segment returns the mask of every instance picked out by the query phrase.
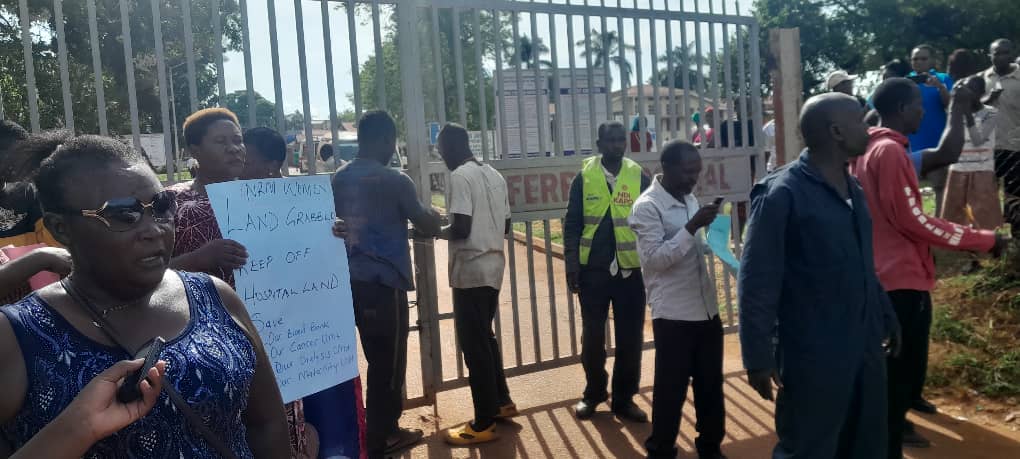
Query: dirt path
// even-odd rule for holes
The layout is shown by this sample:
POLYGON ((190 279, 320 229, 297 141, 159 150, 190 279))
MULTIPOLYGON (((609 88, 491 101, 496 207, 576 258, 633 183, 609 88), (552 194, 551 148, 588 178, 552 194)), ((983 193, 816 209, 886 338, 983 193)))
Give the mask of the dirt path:
MULTIPOLYGON (((500 426, 500 441, 474 448, 449 448, 441 439, 440 430, 465 422, 472 417, 470 390, 465 387, 438 393, 437 417, 430 406, 406 410, 401 424, 422 428, 426 433, 426 442, 400 456, 404 458, 644 458, 643 442, 650 432, 650 424, 640 425, 620 422, 611 415, 605 404, 591 421, 576 421, 571 408, 583 391, 584 379, 580 364, 510 378, 509 383, 512 395, 523 415, 500 426)), ((566 356, 572 353, 570 322, 576 323, 574 342, 579 352, 580 318, 576 311, 571 315, 566 295, 562 290, 562 262, 552 259, 553 291, 549 290, 545 254, 534 253, 535 300, 534 315, 528 281, 527 249, 517 243, 515 256, 518 285, 518 329, 513 328, 514 316, 511 305, 510 276, 506 279, 502 294, 501 319, 504 357, 507 368, 516 365, 518 354, 524 364, 532 362, 540 351, 543 360, 551 359, 553 348, 552 329, 556 328, 559 355, 566 356), (515 335, 521 336, 520 353, 511 344, 515 335), (538 340, 534 340, 533 323, 538 325, 538 340), (554 312, 549 298, 554 298, 556 307, 554 312)), ((724 371, 727 375, 725 389, 727 416, 727 435, 723 446, 724 452, 734 459, 768 457, 776 439, 773 428, 773 405, 760 399, 742 379, 739 343, 735 335, 727 335, 725 342, 724 371)), ((908 459, 986 458, 991 459, 1020 458, 1020 434, 995 426, 987 426, 959 420, 946 415, 912 416, 921 432, 934 442, 928 450, 906 450, 908 459)), ((440 323, 444 379, 457 378, 457 359, 452 351, 454 344, 452 322, 451 318, 440 323)), ((635 402, 651 413, 654 349, 643 353, 641 391, 635 402)), ((420 361, 417 334, 412 333, 409 348, 408 394, 412 396, 421 393, 420 361)), ((446 279, 446 246, 441 242, 436 245, 441 314, 452 310, 446 279)), ((678 443, 690 458, 694 452, 694 412, 689 393, 678 443)), ((649 327, 645 339, 651 339, 649 327)))

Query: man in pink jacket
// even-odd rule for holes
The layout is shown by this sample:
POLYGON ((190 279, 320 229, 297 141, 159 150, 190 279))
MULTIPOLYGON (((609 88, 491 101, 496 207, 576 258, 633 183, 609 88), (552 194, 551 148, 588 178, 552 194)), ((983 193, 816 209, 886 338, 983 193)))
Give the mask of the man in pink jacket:
MULTIPOLYGON (((893 78, 884 81, 874 93, 873 102, 881 120, 879 126, 868 131, 871 139, 866 154, 850 161, 850 170, 862 185, 873 219, 873 248, 877 275, 892 302, 902 329, 902 349, 898 357, 888 358, 889 459, 901 459, 905 416, 913 400, 921 395, 927 364, 929 329, 932 317, 930 292, 935 284, 935 270, 931 246, 954 250, 1000 253, 1006 243, 991 231, 973 229, 925 215, 923 211, 916 170, 911 161, 908 136, 917 130, 924 113, 920 91, 915 83, 905 78, 893 78)), ((962 137, 962 132, 950 132, 955 124, 951 123, 943 142, 962 137)), ((957 157, 962 146, 962 140, 956 149, 957 157)))

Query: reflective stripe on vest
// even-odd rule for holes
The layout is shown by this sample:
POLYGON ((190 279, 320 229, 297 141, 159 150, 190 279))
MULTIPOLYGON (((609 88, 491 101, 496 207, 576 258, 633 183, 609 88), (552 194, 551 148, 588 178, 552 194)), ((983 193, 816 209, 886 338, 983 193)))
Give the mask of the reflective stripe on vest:
POLYGON ((640 267, 637 249, 637 237, 628 226, 628 219, 634 202, 640 194, 642 168, 635 162, 627 158, 623 158, 623 165, 616 179, 616 184, 611 194, 600 161, 600 157, 589 157, 584 162, 581 176, 584 181, 582 189, 583 200, 583 228, 580 243, 580 262, 583 266, 588 264, 593 240, 596 230, 609 211, 613 224, 618 264, 621 269, 636 269, 640 267))

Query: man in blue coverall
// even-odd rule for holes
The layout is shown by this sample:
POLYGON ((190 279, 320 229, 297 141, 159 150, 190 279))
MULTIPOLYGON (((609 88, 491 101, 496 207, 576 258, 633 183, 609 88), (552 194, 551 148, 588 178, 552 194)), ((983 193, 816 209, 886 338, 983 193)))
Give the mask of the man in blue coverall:
POLYGON ((773 400, 773 381, 779 387, 775 419, 779 442, 773 452, 773 459, 825 458, 870 459, 884 456, 886 449, 886 351, 897 352, 900 331, 894 312, 876 277, 872 249, 872 226, 865 196, 856 180, 846 174, 847 159, 865 154, 869 139, 860 104, 849 95, 829 93, 809 99, 801 112, 800 127, 807 147, 798 160, 768 176, 751 190, 751 213, 739 276, 741 348, 750 385, 766 400, 773 400))

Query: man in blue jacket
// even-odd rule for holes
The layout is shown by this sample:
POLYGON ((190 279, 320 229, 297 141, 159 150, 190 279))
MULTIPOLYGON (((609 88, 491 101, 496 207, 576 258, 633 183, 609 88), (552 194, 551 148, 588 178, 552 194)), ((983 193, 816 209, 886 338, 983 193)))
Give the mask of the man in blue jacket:
POLYGON ((847 159, 864 154, 869 138, 860 105, 852 96, 829 93, 808 100, 801 113, 800 125, 807 147, 798 160, 767 177, 751 191, 751 213, 738 283, 740 295, 740 336, 743 358, 750 385, 765 399, 773 400, 773 381, 779 388, 776 409, 776 429, 780 440, 773 453, 773 459, 826 458, 870 459, 886 455, 886 350, 897 350, 899 330, 895 314, 876 276, 872 248, 872 226, 865 197, 858 183, 846 173, 847 159))

